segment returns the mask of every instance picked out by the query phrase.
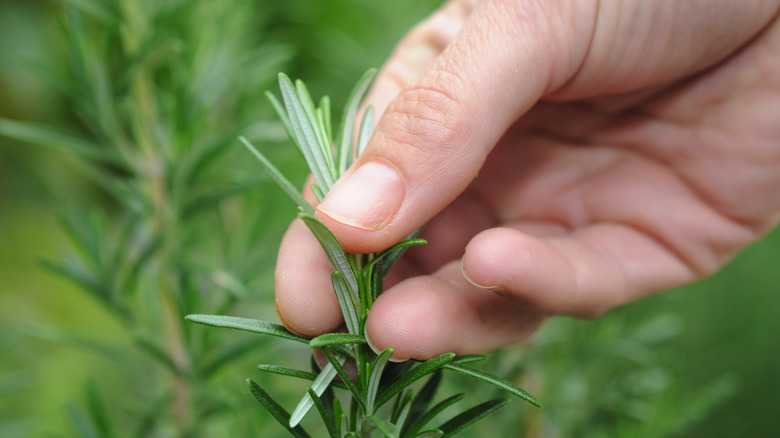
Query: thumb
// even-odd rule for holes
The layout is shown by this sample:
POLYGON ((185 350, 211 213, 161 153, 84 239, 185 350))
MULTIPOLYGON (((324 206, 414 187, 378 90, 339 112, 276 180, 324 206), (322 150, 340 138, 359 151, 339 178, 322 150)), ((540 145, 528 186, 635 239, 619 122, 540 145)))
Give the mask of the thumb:
POLYGON ((510 125, 552 87, 559 87, 572 73, 556 65, 575 65, 570 49, 578 39, 570 24, 581 11, 565 11, 563 6, 552 6, 554 2, 484 1, 476 8, 461 30, 416 83, 404 89, 387 107, 367 148, 353 166, 334 186, 317 208, 317 215, 335 234, 347 251, 364 253, 378 251, 392 245, 423 225, 459 195, 477 175, 487 155, 510 125))

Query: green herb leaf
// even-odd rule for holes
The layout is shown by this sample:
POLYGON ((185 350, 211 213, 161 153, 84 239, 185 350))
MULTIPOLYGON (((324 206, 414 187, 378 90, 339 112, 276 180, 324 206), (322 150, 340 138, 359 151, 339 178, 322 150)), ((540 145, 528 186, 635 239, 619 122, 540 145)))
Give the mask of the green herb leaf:
POLYGON ((285 376, 298 378, 305 380, 313 381, 317 378, 317 374, 305 371, 288 368, 274 365, 266 364, 261 364, 256 367, 262 371, 285 376))
POLYGON ((214 327, 229 328, 256 333, 264 334, 308 344, 309 339, 294 334, 281 325, 277 324, 253 319, 221 315, 214 315, 195 314, 188 315, 184 318, 189 321, 214 327))
POLYGON ((257 149, 244 137, 240 137, 239 140, 257 157, 266 173, 283 189, 288 196, 296 202, 301 209, 309 214, 313 214, 314 210, 312 206, 304 199, 300 192, 273 164, 257 149))
POLYGON ((325 225, 311 215, 301 211, 299 215, 315 236, 324 250, 335 271, 332 275, 332 282, 349 332, 353 334, 361 333, 360 321, 359 288, 358 279, 347 255, 335 237, 325 225))
POLYGON ((359 80, 352 90, 342 113, 341 122, 337 142, 337 152, 339 159, 338 174, 342 175, 351 164, 355 151, 352 146, 353 142, 355 127, 355 120, 358 109, 376 73, 376 69, 370 69, 359 80))
POLYGON ((324 250, 334 269, 338 271, 343 275, 348 287, 350 293, 355 301, 358 296, 358 279, 348 258, 343 248, 331 231, 321 222, 312 215, 306 212, 299 212, 299 216, 313 233, 324 250))
MULTIPOLYGON (((332 363, 328 363, 322 370, 311 386, 311 389, 320 397, 337 374, 337 372, 332 363)), ((309 411, 315 402, 313 400, 307 393, 299 403, 289 419, 289 427, 296 427, 309 411)), ((347 359, 342 357, 338 359, 333 360, 342 363, 347 359)))
POLYGON ((84 158, 100 162, 124 167, 126 164, 122 158, 115 150, 65 132, 60 131, 53 128, 33 123, 0 118, 0 133, 10 138, 43 146, 63 149, 76 154, 84 158))
POLYGON ((327 333, 314 338, 308 342, 311 348, 320 348, 335 345, 365 344, 367 339, 363 336, 347 333, 327 333))
POLYGON ((398 251, 406 248, 411 246, 428 244, 425 239, 415 238, 411 238, 403 241, 379 253, 372 258, 366 265, 363 270, 367 272, 367 269, 373 267, 376 263, 381 261, 386 257, 398 251))
POLYGON ((184 372, 176 365, 172 358, 155 343, 148 339, 138 336, 135 339, 135 343, 140 349, 148 354, 152 358, 170 370, 175 375, 180 376, 184 376, 184 372))
POLYGON ((351 334, 360 336, 359 333, 361 333, 360 318, 357 308, 351 295, 343 275, 338 271, 333 271, 331 277, 332 282, 337 299, 340 305, 347 329, 351 334))
POLYGON ((298 144, 292 129, 289 118, 287 115, 287 111, 274 94, 269 91, 266 91, 265 95, 271 103, 281 122, 288 136, 294 143, 297 149, 300 151, 300 147, 298 144))
POLYGON ((333 398, 333 407, 335 420, 336 432, 336 437, 342 437, 342 424, 346 423, 347 419, 340 402, 338 398, 333 398))
POLYGON ((107 436, 111 434, 111 427, 108 415, 105 408, 109 405, 105 401, 101 399, 93 382, 89 380, 86 386, 87 398, 87 404, 89 415, 101 436, 107 436))
POLYGON ((378 355, 371 368, 371 372, 366 390, 366 412, 371 416, 374 412, 374 404, 383 372, 385 367, 393 353, 393 349, 388 348, 378 355))
POLYGON ((529 393, 513 383, 503 378, 481 370, 450 363, 443 366, 444 368, 478 379, 498 387, 503 390, 524 400, 538 407, 542 406, 540 402, 529 393))
POLYGON ((298 80, 295 83, 296 89, 299 99, 303 106, 308 122, 315 134, 320 155, 324 160, 327 166, 329 173, 335 182, 338 175, 335 167, 334 162, 330 139, 328 138, 327 129, 324 125, 321 114, 324 109, 315 107, 307 88, 302 81, 298 80))
POLYGON ((247 383, 253 395, 274 418, 287 430, 295 437, 304 438, 310 437, 310 435, 301 427, 297 425, 290 425, 290 414, 264 390, 255 382, 250 379, 247 379, 247 383))
POLYGON ((374 408, 378 408, 402 391, 405 388, 421 378, 439 369, 449 362, 455 357, 455 353, 445 353, 422 363, 410 370, 399 379, 392 383, 391 385, 381 392, 374 408))
POLYGON ((66 411, 70 420, 78 432, 78 435, 83 438, 99 438, 101 435, 96 424, 92 418, 75 404, 69 403, 66 406, 66 411))
POLYGON ((415 438, 438 438, 443 436, 444 432, 438 429, 434 429, 432 430, 428 430, 421 432, 417 435, 415 435, 415 438))
MULTIPOLYGON (((431 376, 420 389, 413 399, 410 409, 408 420, 409 424, 413 424, 420 419, 432 401, 441 383, 443 376, 443 372, 439 371, 431 374, 431 376)), ((419 424, 418 429, 424 426, 424 424, 419 424)), ((405 435, 410 431, 404 430, 405 435)))
POLYGON ((319 143, 315 126, 310 122, 305 106, 310 102, 302 102, 291 80, 286 75, 279 73, 279 84, 291 126, 293 137, 296 142, 319 186, 327 193, 335 181, 328 164, 327 160, 319 143))
MULTIPOLYGON (((288 377, 292 377, 310 381, 315 381, 318 376, 317 373, 310 372, 267 364, 261 364, 256 367, 262 371, 274 374, 283 375, 288 377)), ((346 389, 346 386, 339 382, 332 381, 330 386, 342 389, 346 389)))
POLYGON ((509 402, 505 399, 495 399, 483 403, 467 410, 459 414, 442 425, 439 429, 448 437, 454 436, 475 422, 505 406, 509 402))
POLYGON ((404 432, 403 437, 409 437, 416 436, 415 434, 433 419, 448 407, 461 400, 465 397, 465 393, 459 393, 441 401, 432 407, 417 419, 409 423, 408 428, 404 432))
POLYGON ((342 365, 345 362, 344 357, 337 354, 329 348, 323 348, 322 351, 328 359, 330 365, 332 365, 345 385, 352 395, 354 400, 365 410, 366 402, 363 394, 357 387, 345 370, 342 365))
POLYGON ((381 433, 383 437, 388 438, 397 438, 400 436, 397 427, 391 423, 370 415, 368 415, 363 417, 363 423, 368 422, 372 424, 376 428, 374 429, 381 433))
POLYGON ((400 402, 394 409, 391 416, 391 420, 398 428, 402 428, 406 421, 411 408, 411 404, 413 399, 413 391, 407 389, 404 393, 402 398, 400 402))
POLYGON ((333 143, 333 136, 331 120, 331 104, 329 96, 323 96, 320 100, 319 105, 317 109, 318 120, 327 140, 327 144, 330 145, 333 143))
POLYGON ((326 406, 321 398, 309 387, 306 391, 311 398, 325 425, 331 438, 340 438, 337 431, 335 414, 332 406, 326 406))
POLYGON ((325 195, 322 191, 320 187, 315 183, 312 183, 310 186, 311 189, 318 201, 322 201, 324 199, 325 195))
POLYGON ((362 154, 373 132, 374 128, 374 110, 373 106, 369 106, 366 110, 364 114, 362 119, 358 138, 357 155, 362 154))
MULTIPOLYGON (((404 245, 381 257, 375 269, 380 277, 384 277, 389 271, 395 263, 411 245, 404 245)), ((409 241, 415 241, 422 231, 422 227, 421 227, 408 236, 403 242, 399 243, 399 245, 409 241)))
POLYGON ((468 355, 462 355, 456 356, 450 364, 455 365, 462 365, 468 363, 482 361, 486 359, 488 355, 480 354, 470 354, 468 355))
POLYGON ((69 257, 61 263, 58 263, 46 260, 41 261, 42 266, 53 273, 60 275, 67 278, 75 283, 87 292, 91 294, 100 302, 113 311, 117 310, 114 306, 108 290, 102 282, 98 279, 82 265, 75 262, 74 258, 69 257))

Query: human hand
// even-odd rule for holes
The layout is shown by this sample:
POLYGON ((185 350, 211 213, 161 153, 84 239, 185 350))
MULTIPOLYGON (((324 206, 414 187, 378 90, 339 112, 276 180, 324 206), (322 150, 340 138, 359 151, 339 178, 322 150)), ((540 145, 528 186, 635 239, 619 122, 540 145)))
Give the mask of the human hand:
MULTIPOLYGON (((778 222, 780 205, 780 29, 778 1, 729 2, 549 1, 494 0, 478 3, 450 1, 406 36, 380 73, 368 99, 383 116, 366 151, 317 208, 317 215, 352 253, 385 249, 428 222, 423 234, 431 243, 409 251, 394 270, 391 285, 375 302, 367 320, 367 334, 378 349, 395 348, 394 358, 427 358, 449 351, 461 354, 489 351, 524 339, 549 315, 594 317, 615 306, 709 275, 778 222)), ((298 220, 291 225, 280 248, 276 276, 277 308, 289 329, 309 337, 335 329, 343 322, 330 283, 330 265, 306 227, 298 220)))

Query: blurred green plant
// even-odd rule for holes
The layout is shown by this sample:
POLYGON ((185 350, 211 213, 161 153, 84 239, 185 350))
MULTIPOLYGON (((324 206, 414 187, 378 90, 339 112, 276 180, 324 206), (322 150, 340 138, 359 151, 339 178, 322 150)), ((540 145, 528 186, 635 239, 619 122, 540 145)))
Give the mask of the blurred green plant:
MULTIPOLYGON (((229 339, 185 323, 185 314, 233 309, 255 280, 268 278, 273 259, 262 240, 275 237, 263 228, 286 222, 264 191, 247 193, 270 182, 242 170, 241 160, 230 154, 238 133, 259 131, 251 126, 264 111, 257 98, 291 56, 290 47, 263 42, 264 12, 248 2, 116 0, 112 1, 68 0, 61 3, 62 73, 43 64, 37 69, 71 104, 76 128, 69 130, 0 118, 0 133, 16 140, 57 148, 76 156, 79 169, 112 200, 108 209, 84 208, 72 204, 61 220, 75 250, 61 259, 44 261, 48 268, 72 280, 111 313, 129 335, 131 347, 57 333, 34 332, 34 336, 90 349, 123 370, 124 378, 136 383, 132 394, 113 394, 88 382, 84 391, 85 404, 70 403, 67 410, 77 436, 212 436, 215 432, 248 426, 246 421, 225 422, 247 403, 212 384, 221 370, 263 344, 257 339, 229 339)), ((258 427, 245 427, 244 434, 258 427)))
MULTIPOLYGON (((686 436, 692 425, 705 419, 711 411, 734 395, 740 383, 733 375, 725 374, 693 390, 688 388, 673 365, 683 359, 678 355, 667 356, 670 350, 664 346, 684 334, 685 322, 681 315, 664 309, 637 316, 632 308, 616 309, 597 321, 583 321, 561 318, 550 321, 533 340, 534 344, 522 358, 528 366, 522 371, 527 379, 532 379, 546 399, 548 408, 543 416, 530 412, 525 421, 527 429, 534 432, 529 435, 549 438, 574 436, 586 438, 627 437, 638 436, 651 438, 686 436)), ((516 355, 505 359, 516 362, 520 359, 516 355)))

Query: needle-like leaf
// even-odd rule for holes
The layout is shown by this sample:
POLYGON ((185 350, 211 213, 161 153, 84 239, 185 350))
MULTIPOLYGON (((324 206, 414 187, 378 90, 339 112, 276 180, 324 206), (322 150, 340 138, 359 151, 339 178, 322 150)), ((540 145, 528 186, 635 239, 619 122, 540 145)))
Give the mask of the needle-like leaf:
MULTIPOLYGON (((328 363, 322 370, 311 386, 311 389, 320 397, 335 377, 337 373, 332 363, 328 363)), ((307 393, 299 403, 289 419, 289 427, 296 427, 313 406, 314 401, 307 393)), ((347 359, 345 357, 341 357, 336 360, 342 363, 347 359)))
POLYGON ((358 282, 357 278, 344 250, 332 232, 321 222, 313 216, 305 212, 302 212, 298 214, 315 236, 324 250, 333 267, 344 275, 346 281, 350 289, 350 293, 354 293, 357 298, 358 282))
POLYGON ((403 437, 410 437, 417 436, 418 431, 421 429, 433 419, 448 407, 456 403, 465 397, 465 393, 459 393, 441 401, 429 409, 421 416, 415 420, 411 421, 408 425, 408 429, 404 430, 403 437))
POLYGON ((293 142, 297 149, 302 153, 300 145, 297 142, 296 136, 294 135, 290 121, 286 110, 282 104, 274 94, 269 91, 268 90, 265 94, 268 99, 271 103, 281 122, 288 136, 293 142))
MULTIPOLYGON (((297 378, 313 382, 318 377, 318 373, 310 372, 273 365, 267 364, 261 364, 256 367, 261 371, 284 376, 297 378)), ((346 389, 345 385, 339 382, 331 382, 331 387, 342 389, 346 389)))
POLYGON ((244 137, 240 137, 239 139, 259 160, 263 168, 274 181, 284 190, 287 195, 295 201, 302 210, 310 214, 314 212, 313 208, 303 197, 300 192, 267 158, 244 137))
POLYGON ((353 397, 353 400, 359 404, 361 408, 365 410, 366 404, 364 395, 360 389, 355 384, 342 365, 344 362, 344 357, 337 354, 332 350, 328 348, 323 348, 322 351, 329 360, 329 365, 332 365, 347 388, 351 393, 353 397))
POLYGON ((446 353, 426 361, 413 368, 380 393, 375 405, 375 409, 380 407, 394 396, 401 392, 405 388, 421 378, 439 369, 443 366, 451 361, 455 357, 455 353, 446 353))
POLYGON ((363 269, 366 270, 385 258, 396 252, 411 246, 428 244, 425 239, 416 238, 412 238, 403 241, 379 253, 370 260, 363 269))
POLYGON ((315 128, 311 122, 294 86, 289 78, 283 74, 279 74, 279 83, 282 95, 289 119, 292 132, 309 167, 323 191, 327 192, 334 183, 334 179, 319 142, 315 128))
POLYGON ((322 201, 324 199, 325 195, 322 190, 316 183, 312 183, 310 186, 311 189, 318 201, 322 201))
POLYGON ((327 333, 314 338, 309 343, 310 348, 321 348, 336 345, 365 344, 367 339, 363 336, 347 333, 327 333))
POLYGON ((311 436, 301 427, 297 425, 289 425, 290 414, 264 390, 255 382, 247 378, 247 383, 253 395, 273 417, 295 437, 300 438, 307 438, 311 436))
POLYGON ((366 110, 363 116, 358 137, 357 155, 362 154, 373 132, 374 128, 374 110, 373 106, 369 106, 366 110))
MULTIPOLYGON (((408 419, 408 424, 413 424, 422 417, 428 407, 431 403, 441 383, 444 374, 440 371, 432 374, 431 376, 420 389, 418 393, 414 397, 411 404, 408 419)), ((424 424, 419 424, 418 429, 424 426, 424 424)), ((408 432, 404 427, 404 433, 408 432)))
POLYGON ((421 432, 417 435, 414 436, 414 438, 438 438, 443 437, 444 433, 444 432, 438 429, 434 429, 432 430, 428 430, 421 432))
POLYGON ((445 368, 480 380, 493 385, 534 405, 534 406, 541 407, 541 403, 529 393, 513 383, 503 378, 481 370, 456 364, 449 363, 442 366, 445 368))
POLYGON ((74 153, 87 159, 119 166, 127 165, 115 150, 65 132, 60 131, 53 128, 32 123, 0 118, 0 134, 18 140, 49 147, 60 148, 74 153))
POLYGON ((505 399, 495 399, 483 403, 467 410, 459 414, 438 428, 448 437, 454 436, 475 422, 503 407, 509 402, 505 399))
POLYGON ((399 433, 397 428, 394 424, 370 415, 363 417, 363 423, 370 423, 384 438, 399 438, 399 433))
POLYGON ((309 387, 306 391, 313 401, 314 405, 322 418, 330 437, 335 438, 340 438, 337 431, 335 413, 331 406, 327 406, 319 396, 309 387))
POLYGON ((346 415, 344 412, 339 399, 334 397, 333 402, 333 407, 335 420, 336 430, 336 436, 341 438, 342 425, 346 423, 346 415))
POLYGON ((345 323, 350 334, 360 336, 361 332, 360 319, 360 315, 358 312, 358 307, 349 290, 343 274, 339 271, 333 271, 331 277, 333 287, 342 312, 345 323))
POLYGON ((316 108, 305 84, 298 79, 295 83, 298 96, 309 124, 314 132, 319 149, 319 153, 326 163, 328 171, 334 181, 337 177, 336 167, 335 169, 333 154, 331 148, 331 143, 327 135, 327 130, 324 125, 321 113, 323 108, 316 108))
MULTIPOLYGON (((398 248, 388 254, 382 256, 377 264, 376 269, 374 269, 380 277, 384 277, 389 271, 395 263, 405 252, 410 246, 402 243, 405 242, 417 242, 416 240, 422 231, 422 227, 416 230, 400 243, 398 248)), ((424 242, 418 242, 421 244, 424 242)))
POLYGON ((413 391, 408 390, 403 393, 403 397, 401 398, 400 402, 397 407, 394 407, 393 412, 391 416, 391 420, 399 429, 403 427, 408 417, 411 408, 411 404, 413 399, 413 391))
POLYGON ((355 126, 355 120, 358 109, 366 92, 377 71, 372 69, 366 72, 357 83, 351 92, 343 111, 341 121, 337 143, 337 152, 339 159, 338 174, 342 175, 351 164, 355 151, 352 146, 353 142, 355 126))
POLYGON ((330 98, 327 96, 323 96, 320 100, 318 108, 318 119, 325 134, 325 138, 327 139, 327 142, 330 146, 333 142, 333 136, 331 118, 331 107, 330 98))
POLYGON ((186 320, 210 326, 224 328, 229 328, 256 333, 265 334, 308 344, 309 339, 294 334, 281 325, 277 324, 253 319, 222 315, 212 315, 194 314, 185 316, 186 320))
POLYGON ((470 354, 466 355, 460 355, 455 357, 451 363, 451 364, 456 365, 462 365, 468 363, 481 361, 486 359, 488 355, 480 354, 470 354))
POLYGON ((274 365, 266 364, 262 364, 257 366, 258 369, 262 371, 285 376, 298 378, 305 380, 314 381, 318 374, 289 368, 274 365))
POLYGON ((374 411, 374 404, 376 397, 383 372, 386 365, 393 353, 393 349, 386 349, 375 359, 371 369, 371 372, 366 390, 366 411, 368 415, 373 415, 374 411))
MULTIPOLYGON (((359 284, 356 274, 350 261, 337 239, 329 229, 312 215, 304 211, 300 211, 299 216, 313 233, 322 247, 335 270, 339 272, 346 284, 349 300, 339 301, 343 312, 358 314, 357 309, 359 309, 359 284)), ((351 333, 358 334, 357 326, 356 325, 349 329, 351 333)))

